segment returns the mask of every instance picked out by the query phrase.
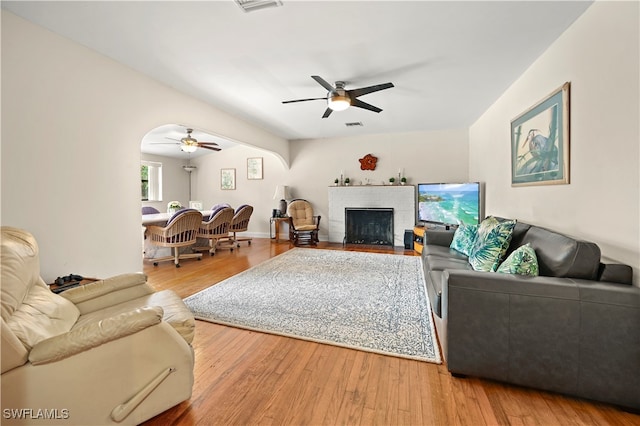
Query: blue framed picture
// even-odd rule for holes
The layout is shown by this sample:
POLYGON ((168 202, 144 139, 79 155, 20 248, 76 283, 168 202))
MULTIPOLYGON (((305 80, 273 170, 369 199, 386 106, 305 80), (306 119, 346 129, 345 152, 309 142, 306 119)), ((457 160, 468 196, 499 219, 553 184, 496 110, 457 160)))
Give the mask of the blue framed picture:
POLYGON ((511 121, 511 166, 512 186, 542 185, 553 184, 569 184, 569 101, 570 83, 567 82, 544 99, 511 121))

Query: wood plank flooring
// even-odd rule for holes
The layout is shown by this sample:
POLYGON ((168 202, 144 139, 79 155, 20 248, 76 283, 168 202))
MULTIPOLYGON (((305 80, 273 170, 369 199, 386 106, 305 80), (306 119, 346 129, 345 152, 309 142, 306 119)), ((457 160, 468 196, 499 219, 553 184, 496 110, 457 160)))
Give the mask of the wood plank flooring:
MULTIPOLYGON (((149 420, 145 425, 614 425, 640 425, 640 416, 623 411, 617 407, 475 378, 453 378, 445 366, 375 354, 197 321, 195 338, 193 344, 195 355, 195 380, 192 398, 149 420)), ((172 289, 184 298, 214 284, 290 249, 288 241, 275 242, 268 239, 254 239, 252 244, 242 243, 242 247, 233 251, 220 250, 212 258, 205 254, 202 261, 183 260, 179 269, 167 262, 155 267, 145 264, 144 271, 149 277, 149 283, 156 289, 172 289)), ((399 255, 414 255, 412 251, 377 249, 363 250, 395 253, 399 255)), ((318 248, 343 250, 340 244, 320 243, 318 248)))

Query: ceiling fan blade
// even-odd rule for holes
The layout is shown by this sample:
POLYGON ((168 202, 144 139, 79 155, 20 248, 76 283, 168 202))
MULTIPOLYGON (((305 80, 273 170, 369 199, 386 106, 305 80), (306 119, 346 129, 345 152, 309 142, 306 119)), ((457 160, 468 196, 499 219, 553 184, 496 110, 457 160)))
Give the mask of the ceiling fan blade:
POLYGON ((179 142, 182 142, 180 141, 182 140, 173 138, 167 137, 164 138, 172 140, 179 142))
POLYGON ((207 146, 202 145, 198 144, 199 147, 205 149, 207 149, 215 151, 221 151, 221 148, 219 148, 207 146))
POLYGON ((324 100, 328 99, 325 97, 321 97, 323 98, 316 98, 300 99, 296 100, 282 101, 283 104, 299 102, 311 101, 316 100, 324 100))
POLYGON ((179 142, 171 142, 167 143, 149 143, 155 145, 157 144, 158 145, 166 145, 164 144, 173 145, 178 145, 181 143, 179 142))
POLYGON ((328 91, 331 92, 335 90, 335 88, 330 84, 322 78, 319 76, 310 76, 328 91))
POLYGON ((327 108, 324 113, 322 117, 322 118, 326 118, 330 116, 329 115, 334 111, 330 108, 327 108))
POLYGON ((357 89, 347 90, 347 93, 353 98, 374 92, 394 87, 393 83, 385 83, 383 84, 375 85, 357 89))
POLYGON ((220 146, 217 143, 211 142, 198 142, 198 144, 203 145, 209 145, 220 146))
POLYGON ((379 108, 370 104, 364 102, 358 99, 353 98, 352 97, 351 106, 365 109, 378 113, 382 111, 383 110, 379 108))

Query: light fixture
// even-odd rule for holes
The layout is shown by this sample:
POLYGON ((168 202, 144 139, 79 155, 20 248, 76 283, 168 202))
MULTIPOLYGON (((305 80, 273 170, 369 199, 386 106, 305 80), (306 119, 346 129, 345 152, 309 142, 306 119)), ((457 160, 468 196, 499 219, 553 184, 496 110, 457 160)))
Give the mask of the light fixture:
POLYGON ((328 99, 328 107, 334 111, 341 111, 345 110, 350 107, 350 99, 348 96, 344 96, 334 93, 328 99))
POLYGON ((351 99, 347 92, 344 88, 346 83, 342 81, 335 81, 336 88, 328 94, 327 101, 328 99, 328 106, 331 110, 336 111, 341 111, 345 110, 351 106, 351 99))
POLYGON ((281 215, 286 215, 287 204, 286 200, 291 198, 288 186, 282 185, 277 185, 273 198, 275 200, 280 200, 279 204, 279 208, 281 215))
POLYGON ((271 7, 275 7, 282 6, 282 1, 278 0, 235 0, 239 7, 245 12, 249 12, 271 7))
POLYGON ((197 169, 197 167, 193 165, 189 164, 185 165, 182 166, 182 167, 185 171, 189 173, 189 200, 191 200, 191 192, 192 194, 191 185, 191 173, 197 169))
POLYGON ((183 142, 180 146, 181 150, 184 152, 191 153, 196 151, 198 147, 197 142, 194 144, 185 143, 183 142))

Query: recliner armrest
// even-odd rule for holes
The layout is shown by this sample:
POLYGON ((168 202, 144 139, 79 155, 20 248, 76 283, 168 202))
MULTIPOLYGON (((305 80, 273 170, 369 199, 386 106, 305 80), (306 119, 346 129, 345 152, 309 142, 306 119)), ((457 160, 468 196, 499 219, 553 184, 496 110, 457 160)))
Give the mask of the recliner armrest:
POLYGON ((91 312, 121 303, 153 293, 154 291, 146 282, 148 277, 142 273, 127 273, 91 283, 66 291, 60 294, 77 306, 81 314, 85 314, 91 312))
POLYGON ((29 355, 29 361, 34 365, 38 365, 57 361, 88 350, 103 344, 138 332, 151 326, 158 324, 162 321, 163 308, 157 307, 144 307, 77 328, 63 334, 42 341, 34 346, 29 355))

